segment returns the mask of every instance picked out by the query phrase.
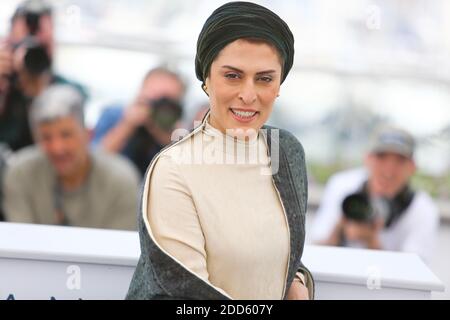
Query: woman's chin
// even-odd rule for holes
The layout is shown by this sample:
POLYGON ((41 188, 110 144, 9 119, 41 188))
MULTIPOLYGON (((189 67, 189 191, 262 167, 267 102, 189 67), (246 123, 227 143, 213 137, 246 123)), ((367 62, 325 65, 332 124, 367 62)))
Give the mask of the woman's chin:
POLYGON ((240 121, 236 119, 232 115, 230 121, 227 123, 229 124, 228 128, 232 131, 257 131, 261 128, 262 124, 260 124, 258 120, 260 115, 256 115, 258 116, 256 117, 250 121, 240 121))
POLYGON ((246 125, 236 124, 227 128, 227 132, 228 134, 237 135, 249 135, 259 130, 259 127, 255 125, 246 125))

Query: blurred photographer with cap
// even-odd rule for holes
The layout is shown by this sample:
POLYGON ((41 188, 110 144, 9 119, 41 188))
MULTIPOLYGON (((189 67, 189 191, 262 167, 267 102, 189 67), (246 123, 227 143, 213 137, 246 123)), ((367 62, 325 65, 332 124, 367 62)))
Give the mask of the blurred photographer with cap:
POLYGON ((172 131, 180 126, 183 110, 181 102, 185 92, 185 84, 178 74, 164 67, 158 67, 149 71, 145 76, 137 96, 127 107, 120 106, 112 106, 105 108, 94 130, 93 145, 109 152, 116 153, 121 153, 132 161, 144 176, 148 165, 152 159, 163 147, 171 142, 172 131))
POLYGON ((413 190, 410 184, 410 179, 414 174, 416 170, 414 159, 415 140, 411 134, 399 128, 388 126, 379 127, 373 136, 369 152, 365 158, 365 168, 360 168, 338 173, 331 177, 327 184, 311 230, 312 240, 317 244, 367 248, 418 253, 425 261, 430 261, 439 224, 439 212, 431 197, 423 191, 413 190))
POLYGON ((43 0, 27 0, 19 5, 11 19, 10 31, 6 39, 0 40, 0 142, 5 143, 14 151, 34 143, 28 121, 28 114, 32 99, 40 94, 45 88, 54 83, 65 84, 70 84, 77 88, 86 99, 85 90, 79 85, 53 73, 52 66, 54 41, 53 32, 52 7, 43 0))

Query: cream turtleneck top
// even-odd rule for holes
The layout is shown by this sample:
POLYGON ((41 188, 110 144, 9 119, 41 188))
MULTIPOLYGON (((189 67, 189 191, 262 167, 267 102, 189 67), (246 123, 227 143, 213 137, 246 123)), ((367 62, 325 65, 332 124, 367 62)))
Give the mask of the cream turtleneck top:
POLYGON ((148 220, 156 241, 161 247, 193 273, 232 298, 237 299, 282 299, 285 286, 289 255, 289 232, 281 201, 270 174, 270 160, 267 153, 267 146, 261 133, 248 141, 238 140, 224 134, 206 122, 203 129, 190 138, 172 146, 161 153, 152 172, 147 213, 148 220))

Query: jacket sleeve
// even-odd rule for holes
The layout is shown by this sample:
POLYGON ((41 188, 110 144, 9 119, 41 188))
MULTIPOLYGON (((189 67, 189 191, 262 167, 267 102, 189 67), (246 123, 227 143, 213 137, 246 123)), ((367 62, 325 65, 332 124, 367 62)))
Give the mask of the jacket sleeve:
MULTIPOLYGON (((302 208, 301 209, 303 215, 305 216, 307 211, 308 205, 308 181, 304 148, 303 147, 296 137, 287 131, 283 130, 283 133, 288 137, 290 146, 295 146, 295 152, 292 153, 295 155, 296 160, 294 161, 295 165, 301 168, 300 180, 297 185, 299 189, 298 191, 301 199, 302 208)), ((303 274, 306 281, 306 286, 308 290, 309 296, 310 299, 314 299, 315 291, 315 286, 313 277, 311 272, 304 265, 301 260, 297 271, 303 274)), ((303 220, 302 230, 305 230, 304 219, 303 220)))
MULTIPOLYGON (((302 185, 302 193, 301 191, 302 202, 304 205, 303 211, 306 215, 307 210, 308 196, 308 182, 304 150, 301 146, 302 164, 305 169, 303 170, 302 179, 303 184, 302 185)), ((304 275, 310 299, 313 300, 315 293, 314 281, 313 277, 311 273, 304 265, 300 260, 300 266, 297 272, 301 272, 304 275)))

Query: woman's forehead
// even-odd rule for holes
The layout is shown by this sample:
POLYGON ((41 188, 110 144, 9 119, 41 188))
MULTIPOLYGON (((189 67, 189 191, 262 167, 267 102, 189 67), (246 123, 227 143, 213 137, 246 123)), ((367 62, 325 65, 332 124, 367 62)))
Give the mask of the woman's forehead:
POLYGON ((253 70, 257 72, 266 71, 273 71, 280 72, 282 64, 280 60, 280 56, 277 49, 273 46, 263 41, 248 41, 245 39, 239 39, 229 44, 222 49, 212 64, 217 68, 232 67, 242 71, 249 70, 253 70))

